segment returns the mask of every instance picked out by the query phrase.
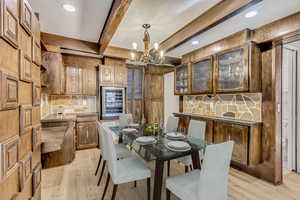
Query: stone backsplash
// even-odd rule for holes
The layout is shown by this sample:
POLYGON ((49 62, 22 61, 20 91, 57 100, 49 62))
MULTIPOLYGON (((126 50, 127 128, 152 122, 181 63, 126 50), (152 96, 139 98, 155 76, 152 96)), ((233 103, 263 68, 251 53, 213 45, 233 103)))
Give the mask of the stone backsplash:
POLYGON ((41 104, 41 112, 42 118, 48 115, 49 114, 55 114, 59 112, 70 113, 76 113, 93 112, 97 112, 97 97, 95 96, 59 96, 53 95, 53 96, 45 94, 42 93, 41 104))
POLYGON ((226 94, 208 95, 184 96, 183 103, 183 112, 186 113, 203 115, 210 116, 226 118, 241 120, 245 120, 258 122, 262 121, 262 93, 241 93, 239 94, 226 94))

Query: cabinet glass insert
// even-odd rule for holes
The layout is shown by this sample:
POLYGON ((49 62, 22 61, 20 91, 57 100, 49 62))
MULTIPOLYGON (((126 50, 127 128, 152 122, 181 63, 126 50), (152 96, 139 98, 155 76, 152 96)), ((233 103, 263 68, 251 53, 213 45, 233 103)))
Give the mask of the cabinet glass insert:
POLYGON ((183 65, 179 67, 176 70, 176 92, 181 93, 189 92, 188 91, 188 65, 183 65))
POLYGON ((244 49, 242 48, 219 56, 219 61, 218 59, 219 64, 218 71, 218 89, 221 90, 233 90, 242 89, 243 87, 244 75, 244 66, 245 64, 243 58, 244 53, 244 49))
POLYGON ((192 64, 192 90, 195 91, 207 91, 211 89, 210 86, 211 65, 211 61, 212 60, 208 59, 206 60, 205 60, 192 64))

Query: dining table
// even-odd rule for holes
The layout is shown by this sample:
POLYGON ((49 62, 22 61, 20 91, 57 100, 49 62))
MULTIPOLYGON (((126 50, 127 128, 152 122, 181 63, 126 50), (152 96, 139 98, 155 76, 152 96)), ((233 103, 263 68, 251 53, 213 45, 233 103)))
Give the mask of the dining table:
POLYGON ((172 150, 167 146, 170 141, 174 141, 173 139, 171 140, 166 136, 166 131, 162 130, 157 133, 153 133, 145 131, 143 127, 136 128, 136 130, 131 132, 123 131, 125 127, 113 126, 109 126, 110 130, 118 137, 118 143, 123 144, 131 150, 135 151, 146 163, 155 162, 154 188, 152 198, 153 196, 153 200, 161 200, 162 189, 164 172, 164 163, 182 157, 191 155, 192 159, 193 167, 195 169, 201 169, 201 164, 199 156, 199 151, 204 151, 206 147, 209 143, 206 141, 199 138, 190 137, 186 136, 179 140, 187 142, 191 146, 190 150, 180 152, 172 150), (135 139, 142 136, 151 136, 155 138, 157 142, 150 144, 142 144, 135 139))

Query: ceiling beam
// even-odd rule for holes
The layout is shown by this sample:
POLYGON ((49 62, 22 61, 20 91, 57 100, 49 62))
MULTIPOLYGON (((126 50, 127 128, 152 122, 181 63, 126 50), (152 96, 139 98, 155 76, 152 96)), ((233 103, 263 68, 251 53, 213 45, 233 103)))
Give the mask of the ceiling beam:
POLYGON ((200 34, 208 30, 221 23, 229 18, 238 14, 245 9, 258 3, 263 0, 223 0, 217 4, 206 11, 192 21, 176 32, 169 37, 160 44, 160 49, 166 52, 171 50, 171 49, 175 48, 195 36, 200 34))
POLYGON ((104 27, 100 36, 99 41, 100 49, 99 53, 102 54, 103 54, 108 45, 116 31, 123 18, 129 7, 132 1, 133 0, 114 0, 109 14, 104 27))
POLYGON ((99 47, 98 43, 96 43, 80 40, 66 37, 58 35, 41 32, 41 40, 45 46, 49 46, 48 45, 52 46, 56 46, 61 48, 64 49, 79 51, 87 53, 98 54, 99 54, 99 47))

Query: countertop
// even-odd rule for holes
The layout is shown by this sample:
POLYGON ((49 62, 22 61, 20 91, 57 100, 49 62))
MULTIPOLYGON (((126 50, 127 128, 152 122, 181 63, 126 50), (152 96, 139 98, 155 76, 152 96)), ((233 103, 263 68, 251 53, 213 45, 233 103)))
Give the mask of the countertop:
POLYGON ((194 114, 184 113, 172 113, 176 116, 183 116, 190 117, 198 119, 210 120, 214 121, 227 123, 240 125, 245 126, 253 126, 262 125, 262 122, 256 122, 243 120, 239 120, 233 119, 223 118, 211 116, 207 116, 194 114))
POLYGON ((43 123, 52 122, 61 122, 76 121, 78 117, 79 118, 86 117, 91 117, 98 116, 98 113, 96 112, 89 112, 85 113, 69 113, 61 115, 55 114, 51 114, 46 116, 45 118, 41 119, 42 124, 43 123))

